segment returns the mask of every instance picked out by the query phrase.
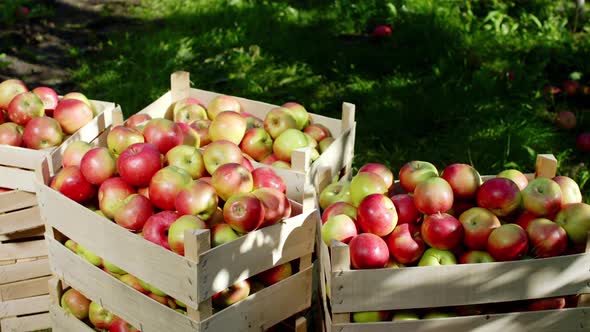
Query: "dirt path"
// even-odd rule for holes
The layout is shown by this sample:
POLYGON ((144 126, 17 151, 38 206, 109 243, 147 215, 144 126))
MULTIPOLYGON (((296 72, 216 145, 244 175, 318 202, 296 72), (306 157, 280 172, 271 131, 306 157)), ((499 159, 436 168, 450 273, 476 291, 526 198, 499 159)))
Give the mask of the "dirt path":
POLYGON ((71 77, 72 70, 77 68, 76 58, 97 50, 97 45, 104 37, 105 33, 118 29, 126 29, 132 24, 139 24, 126 16, 130 7, 138 4, 139 0, 45 0, 37 2, 49 9, 44 17, 26 17, 20 18, 13 24, 8 25, 0 21, 0 54, 5 53, 4 57, 0 58, 0 80, 11 78, 19 78, 25 81, 29 86, 47 85, 55 88, 59 91, 75 90, 76 86, 71 77))

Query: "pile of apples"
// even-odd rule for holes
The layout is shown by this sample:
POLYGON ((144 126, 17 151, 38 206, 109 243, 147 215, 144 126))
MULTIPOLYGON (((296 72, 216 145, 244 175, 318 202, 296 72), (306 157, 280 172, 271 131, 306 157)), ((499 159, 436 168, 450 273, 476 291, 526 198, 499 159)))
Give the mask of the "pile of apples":
POLYGON ((98 303, 90 300, 73 288, 70 288, 64 292, 60 300, 60 304, 63 309, 78 319, 83 321, 87 321, 95 328, 100 331, 117 332, 141 332, 121 318, 113 314, 98 303))
MULTIPOLYGON (((94 147, 84 142, 76 142, 69 145, 64 152, 62 160, 63 167, 52 180, 50 186, 69 198, 94 210, 108 221, 112 221, 143 238, 183 256, 185 230, 211 229, 211 245, 215 247, 236 239, 242 235, 260 228, 273 225, 291 216, 291 204, 285 194, 286 186, 283 180, 269 167, 254 168, 235 143, 224 140, 211 142, 202 152, 193 145, 170 144, 169 122, 154 118, 140 127, 129 121, 123 126, 116 126, 107 134, 107 147, 94 147)), ((72 250, 92 263, 123 279, 126 272, 110 264, 81 246, 71 242, 65 244, 72 250)), ((292 266, 288 263, 262 273, 262 283, 267 286, 292 275, 292 266)), ((244 281, 217 296, 221 304, 234 301, 236 296, 226 300, 224 293, 230 295, 240 289, 246 298, 251 288, 248 282, 244 281)), ((134 287, 165 304, 169 302, 166 294, 144 283, 144 287, 134 287)))
POLYGON ((84 95, 78 92, 72 92, 65 95, 60 100, 56 91, 48 87, 38 87, 30 91, 22 81, 14 79, 9 79, 0 83, 0 144, 35 149, 44 149, 59 146, 67 135, 71 135, 91 121, 96 114, 94 107, 84 95))
POLYGON ((440 265, 476 263, 550 257, 584 251, 590 226, 590 205, 583 204, 579 186, 570 178, 561 175, 554 178, 537 178, 529 182, 526 176, 517 170, 506 170, 483 182, 478 172, 468 164, 453 164, 446 167, 440 175, 433 164, 422 161, 412 161, 403 166, 399 173, 399 187, 395 186, 392 172, 383 164, 366 164, 350 182, 344 180, 328 185, 320 195, 320 205, 324 210, 322 216, 322 239, 329 246, 334 239, 349 244, 352 267, 356 269, 371 269, 389 267, 440 265))
MULTIPOLYGON (((202 148, 212 142, 223 140, 231 142, 239 146, 243 153, 252 160, 277 167, 290 168, 291 156, 295 149, 310 147, 312 152, 311 159, 315 160, 334 140, 328 128, 320 124, 313 124, 309 114, 303 106, 294 102, 289 102, 268 112, 263 120, 245 111, 237 98, 225 95, 221 95, 213 99, 206 108, 200 101, 193 98, 182 99, 170 105, 167 112, 172 119, 158 119, 162 126, 166 125, 169 138, 169 144, 174 144, 180 142, 202 148)), ((151 116, 144 114, 136 114, 127 121, 143 126, 152 121, 151 116)))

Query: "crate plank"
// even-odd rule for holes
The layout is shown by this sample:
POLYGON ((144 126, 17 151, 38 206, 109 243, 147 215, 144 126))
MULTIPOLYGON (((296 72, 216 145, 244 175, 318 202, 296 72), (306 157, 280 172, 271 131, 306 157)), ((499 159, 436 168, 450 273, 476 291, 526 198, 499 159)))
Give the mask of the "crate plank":
POLYGON ((38 167, 44 157, 46 157, 51 150, 50 149, 38 150, 30 149, 22 147, 13 147, 15 146, 2 145, 0 148, 0 165, 21 168, 31 170, 33 170, 38 167))
POLYGON ((47 276, 48 277, 43 277, 16 282, 8 284, 0 285, 0 297, 2 301, 12 300, 48 294, 48 282, 51 277, 47 276))
POLYGON ((36 177, 34 172, 18 168, 10 167, 0 166, 0 186, 5 188, 16 189, 31 192, 35 192, 34 180, 35 182, 36 177))
POLYGON ((59 306, 55 304, 50 304, 49 309, 50 310, 51 326, 54 332, 95 332, 92 328, 72 315, 68 313, 59 306))
POLYGON ((35 194, 33 193, 22 191, 17 190, 13 190, 8 192, 0 193, 0 213, 3 213, 34 206, 37 205, 37 199, 35 194))
POLYGON ((4 332, 12 332, 35 331, 50 328, 51 326, 51 321, 49 313, 43 313, 43 314, 21 317, 16 317, 3 319, 0 323, 1 325, 1 330, 4 332))
POLYGON ((36 313, 47 312, 49 307, 49 295, 43 295, 39 296, 0 302, 0 318, 2 318, 14 316, 27 315, 36 313))
POLYGON ((0 215, 0 234, 10 234, 23 231, 34 229, 44 225, 40 215, 40 210, 38 206, 34 206, 29 208, 13 212, 0 215))
POLYGON ((14 282, 19 281, 50 275, 51 271, 48 258, 46 257, 37 260, 26 262, 20 262, 13 264, 8 265, 0 266, 0 284, 6 284, 14 282))
POLYGON ((34 257, 42 257, 47 255, 47 251, 46 246, 44 240, 37 240, 33 241, 24 242, 8 243, 4 243, 0 244, 0 261, 5 260, 15 260, 34 257))
POLYGON ((17 240, 21 239, 34 238, 39 238, 44 236, 45 229, 44 225, 39 227, 22 231, 17 232, 8 234, 0 234, 0 242, 5 242, 17 240))

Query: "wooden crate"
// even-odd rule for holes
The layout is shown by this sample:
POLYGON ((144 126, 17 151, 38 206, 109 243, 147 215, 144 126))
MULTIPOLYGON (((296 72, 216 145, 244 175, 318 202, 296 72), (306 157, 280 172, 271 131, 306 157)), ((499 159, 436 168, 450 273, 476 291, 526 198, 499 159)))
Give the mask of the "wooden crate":
MULTIPOLYGON (((579 331, 590 329, 590 308, 583 307, 584 296, 580 297, 579 307, 575 308, 537 312, 522 312, 412 321, 369 323, 351 323, 351 312, 429 308, 513 301, 590 293, 590 236, 585 253, 550 258, 477 264, 464 264, 441 266, 410 267, 394 269, 351 270, 349 245, 334 241, 329 249, 320 239, 320 256, 322 281, 320 285, 325 316, 325 331, 351 332, 372 331, 476 331, 481 332, 504 331, 579 331)), ((549 155, 540 155, 537 161, 537 170, 535 176, 554 177, 556 169, 556 159, 549 155)))
MULTIPOLYGON (((292 169, 288 170, 272 167, 279 175, 290 174, 287 178, 296 180, 295 185, 288 186, 288 190, 292 193, 298 193, 302 195, 305 191, 300 185, 302 179, 306 179, 305 183, 314 184, 320 180, 319 174, 328 174, 330 178, 343 172, 347 173, 351 170, 354 148, 356 127, 355 116, 355 105, 344 102, 342 106, 342 119, 336 119, 316 114, 310 113, 311 121, 326 126, 330 130, 335 140, 325 152, 321 154, 319 158, 312 163, 307 158, 304 167, 296 167, 297 159, 305 160, 303 156, 297 154, 302 152, 295 152, 292 157, 292 169)), ((138 113, 147 113, 154 118, 158 117, 171 118, 171 114, 167 111, 173 102, 189 97, 195 98, 206 105, 213 99, 221 94, 208 91, 190 88, 189 72, 176 72, 171 75, 171 90, 166 93, 138 113)), ((237 97, 246 112, 263 119, 270 110, 279 106, 237 97)), ((255 166, 260 163, 252 162, 255 166)))

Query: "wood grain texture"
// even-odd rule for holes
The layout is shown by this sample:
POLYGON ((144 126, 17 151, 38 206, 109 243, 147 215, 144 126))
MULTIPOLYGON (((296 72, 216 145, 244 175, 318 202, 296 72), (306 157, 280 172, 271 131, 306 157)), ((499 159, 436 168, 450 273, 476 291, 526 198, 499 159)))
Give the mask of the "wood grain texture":
POLYGON ((53 332, 96 332, 92 328, 72 315, 63 310, 61 307, 55 304, 51 304, 49 308, 50 310, 51 326, 53 332))
POLYGON ((48 294, 48 282, 51 277, 49 276, 21 281, 16 282, 8 284, 0 285, 0 299, 4 301, 20 299, 42 295, 48 294))
POLYGON ((35 315, 20 317, 7 318, 0 321, 0 327, 3 332, 16 332, 35 331, 43 329, 51 328, 51 321, 49 313, 43 313, 35 315))
POLYGON ((33 206, 25 209, 4 214, 0 214, 0 235, 12 234, 13 233, 25 231, 37 228, 44 225, 40 215, 40 211, 38 206, 33 206))
MULTIPOLYGON (((33 171, 17 168, 12 167, 0 166, 0 187, 20 190, 30 192, 35 192, 35 182, 36 176, 33 171)), ((41 162, 41 159, 38 161, 41 162)))
POLYGON ((51 271, 48 258, 44 257, 33 261, 25 262, 18 262, 14 264, 0 266, 0 284, 6 284, 18 281, 26 280, 50 275, 51 271))
POLYGON ((8 192, 0 193, 0 213, 4 213, 25 208, 32 207, 37 205, 37 199, 35 194, 33 193, 22 191, 17 190, 13 190, 8 192))
POLYGON ((49 295, 43 295, 39 296, 13 300, 0 302, 0 318, 15 316, 26 315, 38 313, 47 312, 49 308, 49 295))
POLYGON ((47 255, 47 248, 44 240, 36 240, 32 241, 22 242, 8 243, 4 243, 0 244, 0 261, 7 260, 15 260, 27 258, 38 257, 42 257, 47 255))

